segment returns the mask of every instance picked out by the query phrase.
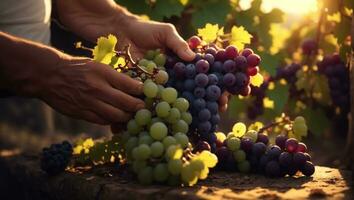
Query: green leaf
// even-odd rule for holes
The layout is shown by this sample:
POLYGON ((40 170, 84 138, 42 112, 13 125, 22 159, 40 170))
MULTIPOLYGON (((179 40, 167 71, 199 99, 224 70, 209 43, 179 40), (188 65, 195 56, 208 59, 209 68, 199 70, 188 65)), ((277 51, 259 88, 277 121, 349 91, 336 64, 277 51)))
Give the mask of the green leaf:
POLYGON ((282 84, 276 81, 274 89, 270 90, 268 89, 266 92, 266 96, 270 99, 274 101, 274 107, 273 109, 277 115, 280 115, 284 110, 284 108, 288 100, 289 94, 289 86, 286 84, 282 84))
POLYGON ((279 53, 272 55, 264 51, 262 52, 258 52, 262 60, 261 59, 260 69, 263 70, 264 70, 272 76, 275 76, 276 74, 276 68, 279 66, 283 56, 282 53, 279 53))
POLYGON ((307 107, 303 112, 303 117, 305 117, 309 130, 316 136, 318 137, 322 135, 325 130, 329 128, 330 122, 326 115, 322 109, 313 109, 309 107, 307 107))
POLYGON ((120 5, 121 5, 125 7, 131 12, 135 14, 144 14, 148 13, 151 9, 151 8, 148 2, 150 1, 142 0, 114 0, 120 5))
POLYGON ((344 40, 350 35, 351 21, 345 17, 343 15, 340 22, 336 24, 336 26, 334 30, 334 34, 338 39, 338 43, 340 44, 344 43, 344 40))
POLYGON ((152 19, 156 20, 161 21, 165 18, 169 18, 173 16, 181 16, 182 11, 184 10, 184 6, 182 4, 179 0, 157 0, 152 10, 150 15, 152 19))
POLYGON ((241 99, 236 96, 232 96, 232 97, 228 103, 228 113, 230 117, 230 118, 234 119, 238 117, 240 113, 243 113, 247 112, 247 105, 245 100, 243 99, 241 99))
POLYGON ((226 17, 229 12, 231 7, 229 1, 229 0, 212 1, 208 0, 210 1, 205 1, 205 3, 201 4, 201 7, 193 13, 192 18, 192 23, 195 28, 203 27, 206 23, 218 24, 222 26, 225 24, 226 17))

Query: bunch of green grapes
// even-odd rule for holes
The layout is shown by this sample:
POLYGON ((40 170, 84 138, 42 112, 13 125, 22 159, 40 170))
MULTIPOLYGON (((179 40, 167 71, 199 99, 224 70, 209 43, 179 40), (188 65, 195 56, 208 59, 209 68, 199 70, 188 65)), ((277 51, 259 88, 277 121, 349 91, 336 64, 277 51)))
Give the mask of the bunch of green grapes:
POLYGON ((177 92, 174 88, 161 86, 149 79, 144 82, 144 90, 146 108, 137 111, 134 117, 127 124, 126 130, 122 136, 122 143, 124 147, 126 162, 130 164, 140 183, 145 184, 150 184, 154 182, 163 183, 168 183, 172 185, 180 184, 193 185, 198 181, 198 179, 206 179, 210 168, 215 166, 217 162, 217 157, 208 151, 204 151, 198 154, 192 154, 192 146, 189 142, 188 136, 186 135, 189 129, 189 125, 192 121, 192 116, 188 111, 189 103, 186 99, 177 97, 177 92))

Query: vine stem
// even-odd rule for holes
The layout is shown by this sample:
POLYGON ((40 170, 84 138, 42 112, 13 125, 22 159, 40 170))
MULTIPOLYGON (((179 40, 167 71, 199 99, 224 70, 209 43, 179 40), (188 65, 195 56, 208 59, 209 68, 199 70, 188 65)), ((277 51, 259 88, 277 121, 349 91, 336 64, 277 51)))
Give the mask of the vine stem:
POLYGON ((282 121, 278 122, 273 122, 265 126, 258 130, 258 133, 261 133, 269 129, 270 128, 283 124, 291 122, 290 121, 290 120, 286 118, 285 117, 282 121))

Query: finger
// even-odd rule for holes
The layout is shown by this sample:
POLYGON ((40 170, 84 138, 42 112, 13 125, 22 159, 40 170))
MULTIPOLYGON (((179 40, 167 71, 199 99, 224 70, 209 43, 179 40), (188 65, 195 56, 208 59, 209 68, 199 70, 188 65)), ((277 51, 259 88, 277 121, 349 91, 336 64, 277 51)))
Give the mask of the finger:
POLYGON ((96 114, 90 111, 82 111, 78 114, 80 114, 80 117, 79 118, 92 123, 103 125, 108 125, 109 123, 108 121, 102 118, 96 114))
POLYGON ((120 133, 123 129, 124 131, 125 126, 123 124, 119 123, 113 123, 115 124, 111 124, 111 132, 114 134, 120 133))
POLYGON ((141 95, 143 91, 143 86, 142 82, 135 80, 124 74, 120 73, 118 73, 112 69, 108 69, 106 75, 106 77, 108 81, 113 87, 118 89, 124 92, 134 95, 141 95))
POLYGON ((195 54, 189 47, 186 41, 185 42, 181 36, 180 37, 173 25, 168 25, 167 27, 164 35, 166 44, 168 48, 172 49, 180 58, 186 61, 191 61, 195 58, 195 54))
POLYGON ((115 107, 128 112, 135 112, 141 109, 145 106, 143 101, 137 98, 131 96, 119 90, 109 87, 105 87, 103 88, 102 88, 97 97, 101 100, 115 107))
POLYGON ((91 103, 91 111, 93 112, 102 118, 111 123, 120 122, 127 122, 132 116, 131 114, 117 108, 116 108, 111 105, 101 101, 97 100, 91 103))

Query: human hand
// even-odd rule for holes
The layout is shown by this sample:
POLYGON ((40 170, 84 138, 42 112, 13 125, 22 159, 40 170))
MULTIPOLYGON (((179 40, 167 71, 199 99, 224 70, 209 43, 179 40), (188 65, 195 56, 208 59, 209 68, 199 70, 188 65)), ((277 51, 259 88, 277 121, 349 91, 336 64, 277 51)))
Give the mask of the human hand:
POLYGON ((39 94, 39 98, 46 102, 56 110, 66 115, 76 118, 99 124, 108 124, 125 122, 129 120, 134 112, 144 107, 144 101, 132 96, 142 94, 142 84, 139 82, 121 73, 118 73, 106 65, 98 63, 86 58, 67 57, 62 60, 47 76, 43 78, 39 94))

